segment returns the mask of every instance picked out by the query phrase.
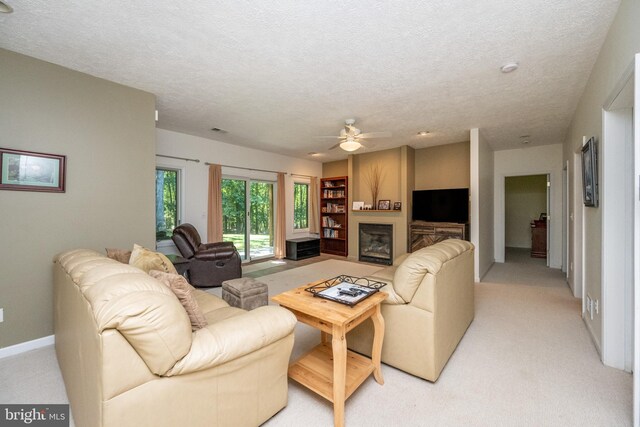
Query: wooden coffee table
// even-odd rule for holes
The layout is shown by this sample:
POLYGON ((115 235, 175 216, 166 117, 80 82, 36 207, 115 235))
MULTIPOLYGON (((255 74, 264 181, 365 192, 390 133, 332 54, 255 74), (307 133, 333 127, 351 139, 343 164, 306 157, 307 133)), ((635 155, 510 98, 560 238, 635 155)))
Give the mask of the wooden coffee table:
POLYGON ((352 307, 314 296, 304 289, 321 281, 318 281, 274 296, 272 300, 293 312, 299 321, 322 331, 320 344, 289 366, 288 375, 292 379, 332 402, 334 406, 334 426, 344 426, 344 415, 345 401, 364 381, 372 372, 379 385, 384 383, 380 365, 381 354, 384 332, 384 322, 380 309, 380 304, 388 294, 379 291, 352 307), (369 317, 374 321, 374 337, 371 359, 351 351, 347 349, 346 334, 369 317))

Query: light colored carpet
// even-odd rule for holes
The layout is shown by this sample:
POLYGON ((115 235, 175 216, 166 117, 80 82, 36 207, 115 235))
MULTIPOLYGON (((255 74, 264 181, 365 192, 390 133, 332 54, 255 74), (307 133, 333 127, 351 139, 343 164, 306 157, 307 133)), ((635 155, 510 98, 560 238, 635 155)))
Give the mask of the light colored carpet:
POLYGON ((269 261, 262 261, 264 262, 260 262, 252 264, 242 265, 242 270, 243 274, 252 273, 263 270, 276 267, 280 264, 269 261))
MULTIPOLYGON (((370 377, 346 402, 346 425, 353 426, 631 426, 632 406, 632 375, 603 366, 580 318, 580 301, 572 297, 559 271, 543 268, 517 271, 517 265, 496 264, 484 282, 476 285, 476 317, 436 384, 427 382, 383 364, 385 383, 382 387, 370 377), (535 276, 521 283, 524 271, 535 276), (501 282, 506 277, 519 282, 501 282)), ((67 402, 52 346, 0 361, 0 403, 29 402, 60 403, 67 402)), ((332 426, 332 404, 290 380, 288 406, 267 422, 265 426, 332 426)), ((308 282, 341 274, 365 275, 379 267, 332 260, 259 278, 269 285, 271 295, 308 282)), ((319 332, 302 325, 297 327, 293 359, 319 341, 319 332)))

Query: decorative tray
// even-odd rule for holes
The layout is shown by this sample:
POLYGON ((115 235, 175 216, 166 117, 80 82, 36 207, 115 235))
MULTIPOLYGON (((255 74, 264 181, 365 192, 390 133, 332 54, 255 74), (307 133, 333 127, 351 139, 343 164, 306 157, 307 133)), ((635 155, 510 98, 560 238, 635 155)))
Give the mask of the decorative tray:
POLYGON ((386 285, 386 283, 374 281, 368 279, 345 275, 341 275, 304 289, 315 296, 323 298, 350 306, 353 306, 375 293, 382 287, 386 285))

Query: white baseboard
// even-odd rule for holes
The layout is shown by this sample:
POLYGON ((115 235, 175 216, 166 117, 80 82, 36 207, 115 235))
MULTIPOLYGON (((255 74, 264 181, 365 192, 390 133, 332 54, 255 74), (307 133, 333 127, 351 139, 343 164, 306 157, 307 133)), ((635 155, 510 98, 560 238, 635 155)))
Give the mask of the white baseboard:
POLYGON ((50 335, 41 338, 25 342, 0 349, 0 359, 16 355, 32 350, 51 345, 55 343, 55 335, 50 335))
POLYGON ((596 349, 601 360, 602 360, 602 353, 600 344, 596 338, 596 337, 590 324, 587 320, 585 316, 589 314, 586 312, 582 314, 582 318, 583 322, 585 325, 591 339, 596 349))

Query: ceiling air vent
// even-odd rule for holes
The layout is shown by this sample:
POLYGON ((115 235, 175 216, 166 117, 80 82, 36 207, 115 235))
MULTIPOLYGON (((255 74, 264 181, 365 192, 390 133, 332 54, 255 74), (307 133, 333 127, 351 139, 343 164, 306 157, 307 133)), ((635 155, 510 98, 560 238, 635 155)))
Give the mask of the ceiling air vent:
POLYGON ((211 128, 211 131, 221 133, 226 133, 228 132, 224 130, 216 127, 211 128))

